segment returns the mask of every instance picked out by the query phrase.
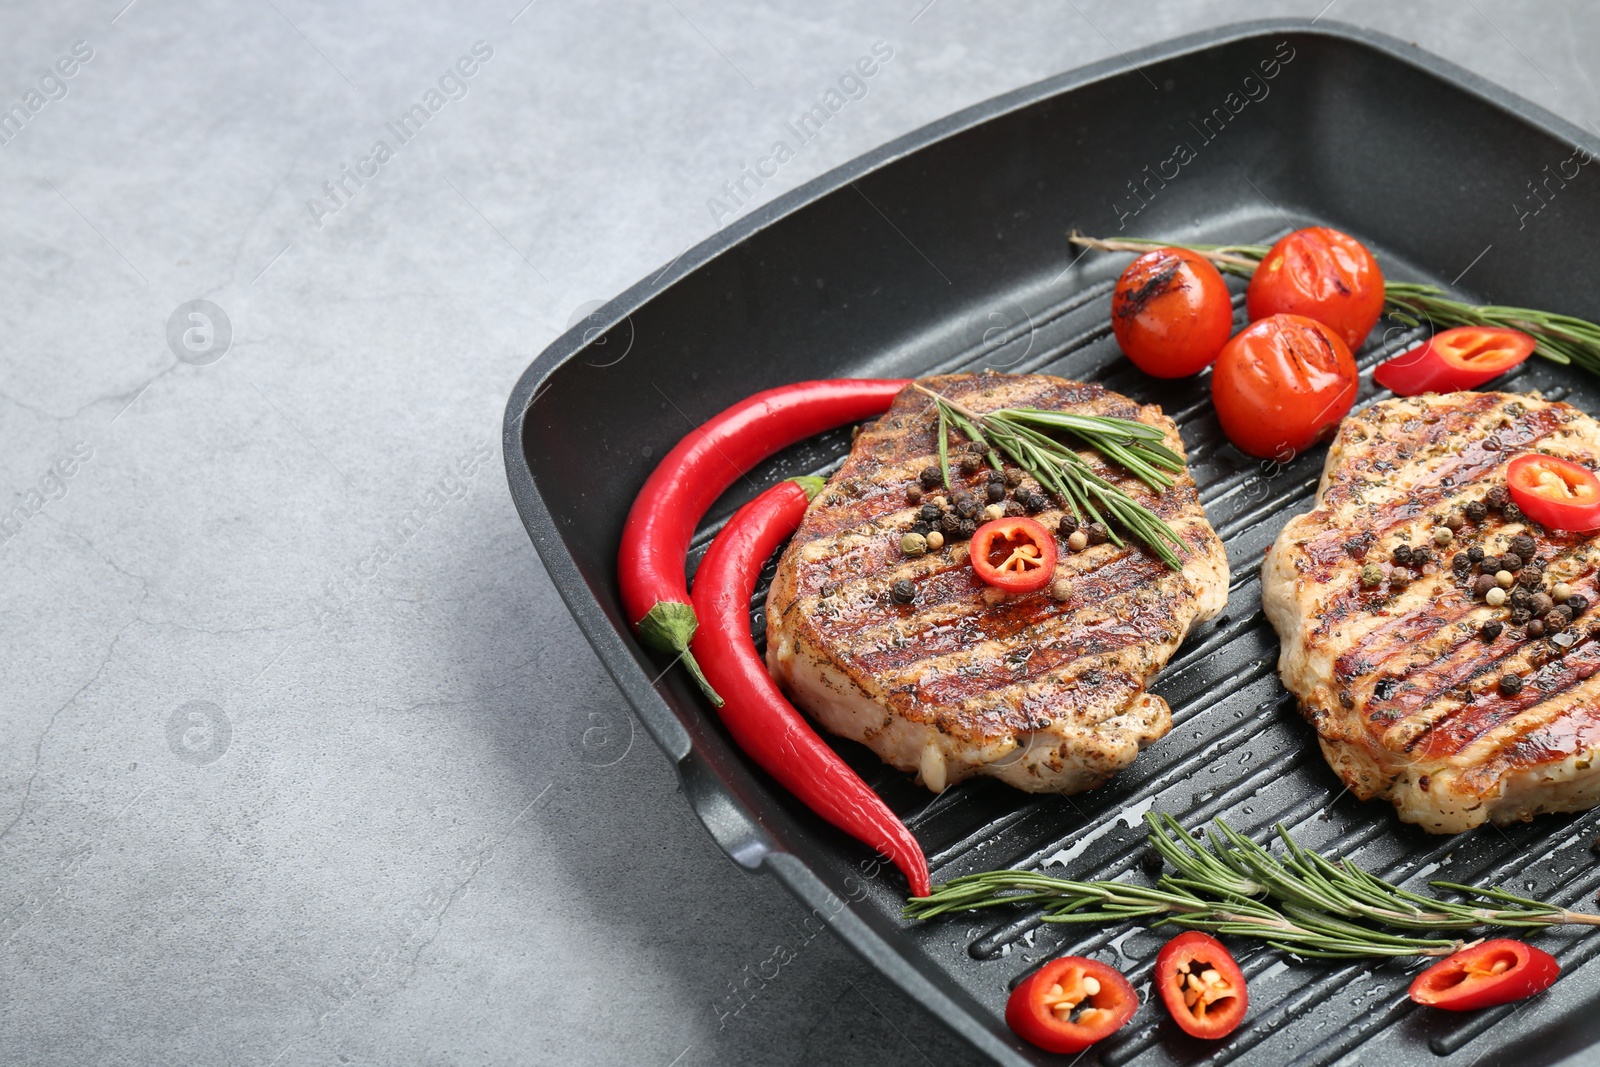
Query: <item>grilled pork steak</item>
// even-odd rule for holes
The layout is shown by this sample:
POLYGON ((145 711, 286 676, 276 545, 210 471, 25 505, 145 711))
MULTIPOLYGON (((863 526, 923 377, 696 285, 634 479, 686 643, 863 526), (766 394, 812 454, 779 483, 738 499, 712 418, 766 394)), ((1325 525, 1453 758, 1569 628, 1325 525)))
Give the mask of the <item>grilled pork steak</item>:
MULTIPOLYGON (((1070 580, 1070 596, 1058 602, 1049 590, 1005 597, 979 580, 966 558, 966 541, 951 536, 942 549, 907 559, 899 543, 918 516, 907 494, 925 468, 937 464, 937 420, 931 400, 908 387, 879 421, 862 428, 849 459, 815 500, 780 563, 768 599, 768 667, 793 699, 830 731, 860 741, 935 792, 976 773, 994 776, 1025 790, 1073 793, 1101 784, 1171 728, 1170 709, 1144 686, 1173 653, 1192 624, 1218 614, 1226 602, 1228 571, 1223 547, 1206 520, 1187 472, 1158 499, 1132 476, 1088 453, 1101 474, 1158 513, 1193 546, 1181 573, 1141 548, 1102 543, 1077 553, 1062 549, 1055 575, 1070 580), (911 603, 896 602, 890 587, 902 579, 914 584, 911 603)), ((1040 375, 989 375, 936 376, 925 385, 977 411, 1026 406, 1137 419, 1165 430, 1168 447, 1183 451, 1176 427, 1158 411, 1096 386, 1040 375)), ((987 468, 964 474, 952 465, 952 477, 982 495, 987 468)), ((1064 513, 1052 507, 1033 516, 1053 531, 1064 513)))
POLYGON ((1597 538, 1544 530, 1503 509, 1506 462, 1521 452, 1544 451, 1593 467, 1600 454, 1600 424, 1568 405, 1512 394, 1463 392, 1383 402, 1344 421, 1329 453, 1314 510, 1290 521, 1271 550, 1263 570, 1263 607, 1281 637, 1280 675, 1317 731, 1325 757, 1357 797, 1391 799, 1402 819, 1434 832, 1460 832, 1490 820, 1503 824, 1539 813, 1586 810, 1600 801, 1600 768, 1592 767, 1600 740, 1600 632, 1585 605, 1597 601, 1597 538), (1493 557, 1488 564, 1516 577, 1501 606, 1492 606, 1476 555, 1493 557), (1580 597, 1552 619, 1553 591, 1580 597), (1435 532, 1456 526, 1446 545, 1436 544, 1435 532))

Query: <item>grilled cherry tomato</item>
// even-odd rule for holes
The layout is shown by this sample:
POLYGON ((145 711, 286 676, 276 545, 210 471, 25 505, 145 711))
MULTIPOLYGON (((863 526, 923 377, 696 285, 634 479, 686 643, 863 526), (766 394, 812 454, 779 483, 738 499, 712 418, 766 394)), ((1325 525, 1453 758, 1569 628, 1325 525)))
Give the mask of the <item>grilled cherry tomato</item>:
POLYGON ((974 571, 984 583, 1011 593, 1037 592, 1051 583, 1058 555, 1054 537, 1041 523, 1027 517, 1012 517, 989 521, 978 527, 972 537, 969 554, 974 571))
POLYGON ((1533 337, 1512 329, 1469 326, 1449 329, 1436 334, 1426 343, 1382 363, 1374 371, 1374 380, 1398 395, 1409 397, 1428 392, 1447 392, 1474 388, 1521 364, 1533 353, 1537 343, 1533 337))
POLYGON ((1554 982, 1560 971, 1559 963, 1548 953, 1519 941, 1508 939, 1493 939, 1462 950, 1418 974, 1409 988, 1409 998, 1418 1003, 1448 1010, 1466 1011, 1518 1001, 1543 991, 1554 982))
POLYGON ((1529 518, 1551 529, 1581 532, 1600 529, 1600 481, 1592 471, 1571 461, 1542 454, 1524 454, 1512 460, 1507 469, 1507 486, 1514 502, 1529 518))
POLYGON ((1359 348, 1382 313, 1385 297, 1384 277, 1375 259, 1360 242, 1341 232, 1325 227, 1313 227, 1292 232, 1273 245, 1254 272, 1248 287, 1246 305, 1252 321, 1276 314, 1295 314, 1310 317, 1333 328, 1352 351, 1359 348))
POLYGON ((1240 1025, 1249 1006, 1244 975, 1226 948, 1204 932, 1192 931, 1178 935, 1166 944, 1157 956, 1155 982, 1163 1001, 1176 1023, 1187 1033, 1197 1038, 1214 1039, 1224 1037, 1240 1025))
POLYGON ((1228 289, 1216 267, 1195 252, 1176 248, 1160 248, 1140 256, 1122 273, 1112 300, 1112 327, 1122 351, 1144 372, 1163 379, 1194 375, 1213 362, 1232 332, 1233 309, 1228 289))
POLYGON ((1005 1015, 1007 1023, 1018 1036, 1047 1051, 1068 1054, 1079 1052, 1116 1031, 1128 1021, 1139 1006, 1136 992, 1122 974, 1107 965, 1088 958, 1067 956, 1051 961, 1017 985, 1008 1000, 1005 1015))
POLYGON ((1349 348, 1336 332, 1320 322, 1298 315, 1279 314, 1252 323, 1233 338, 1219 356, 1212 378, 1212 396, 1219 420, 1228 438, 1246 454, 1285 462, 1332 431, 1352 406, 1357 393, 1357 369, 1349 348))

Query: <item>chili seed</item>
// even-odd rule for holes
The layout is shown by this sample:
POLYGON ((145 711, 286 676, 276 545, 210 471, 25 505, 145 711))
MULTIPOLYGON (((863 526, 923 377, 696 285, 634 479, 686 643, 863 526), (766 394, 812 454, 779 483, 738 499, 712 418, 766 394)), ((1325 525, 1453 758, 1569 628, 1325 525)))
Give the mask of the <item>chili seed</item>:
POLYGON ((1526 633, 1528 637, 1533 638, 1543 637, 1545 627, 1544 623, 1541 619, 1535 618, 1526 623, 1526 633))
POLYGON ((1526 597, 1526 603, 1519 606, 1526 606, 1535 614, 1542 615, 1551 610, 1554 605, 1554 601, 1552 597, 1542 592, 1538 592, 1526 597))
POLYGON ((1020 485, 1023 479, 1022 471, 1016 468, 1012 468, 1005 471, 1003 476, 1005 484, 1009 487, 1014 488, 1020 485))
POLYGON ((1503 588, 1496 587, 1490 589, 1485 596, 1485 600, 1488 605, 1492 607, 1498 607, 1502 606, 1506 603, 1507 595, 1503 588))
POLYGON ((1505 486, 1495 486, 1487 491, 1484 500, 1486 506, 1497 510, 1505 508, 1510 502, 1509 492, 1505 486))
POLYGON ((1565 582, 1557 582, 1550 591, 1550 595, 1554 601, 1565 601, 1574 594, 1570 584, 1565 582))
POLYGON ((1536 541, 1529 535, 1524 533, 1511 538, 1510 545, 1512 550, 1525 559, 1531 559, 1536 555, 1537 549, 1536 541))
POLYGON ((905 494, 907 501, 912 504, 916 504, 920 502, 923 496, 923 490, 919 484, 912 484, 907 487, 905 494))
POLYGON ((1074 532, 1068 537, 1067 542, 1068 548, 1072 551, 1076 552, 1083 551, 1088 545, 1088 537, 1084 530, 1081 529, 1074 532))
POLYGON ((1453 541, 1454 537, 1453 531, 1447 526, 1442 526, 1434 529, 1432 535, 1432 539, 1435 545, 1441 547, 1448 545, 1453 541))
POLYGON ((987 484, 986 497, 990 503, 1000 503, 1004 501, 1006 496, 1006 489, 1003 482, 991 481, 987 484))
POLYGON ((1464 509, 1464 514, 1467 519, 1475 523, 1480 523, 1486 518, 1487 509, 1482 501, 1475 501, 1467 504, 1464 509))
POLYGON ((936 466, 927 466, 920 472, 919 479, 923 489, 935 489, 942 483, 943 477, 940 468, 936 466))
POLYGON ((924 535, 917 532, 912 532, 904 534, 900 541, 900 549, 905 556, 913 558, 922 556, 926 553, 928 546, 924 535))
POLYGON ((1376 564, 1366 564, 1361 571, 1361 584, 1367 588, 1375 588, 1383 581, 1384 575, 1382 569, 1376 564))
POLYGON ((1584 613, 1589 605, 1588 599, 1581 594, 1573 594, 1566 598, 1565 604, 1571 608, 1575 615, 1584 613))
POLYGON ((1100 522, 1091 522, 1086 528, 1088 543, 1092 545, 1098 545, 1106 543, 1109 539, 1109 534, 1106 526, 1100 522))
POLYGON ((1069 580, 1063 578, 1059 578, 1054 581, 1051 586, 1051 595, 1054 600, 1059 601, 1065 601, 1070 598, 1072 591, 1072 586, 1069 580))
POLYGON ((1411 561, 1411 555, 1412 551, 1409 545, 1402 544, 1395 547, 1392 554, 1392 561, 1398 565, 1408 565, 1411 561))
POLYGON ((1485 557, 1484 549, 1479 545, 1474 544, 1468 549, 1467 554, 1470 561, 1475 564, 1483 561, 1485 557))
POLYGON ((1480 632, 1482 639, 1487 642, 1491 642, 1498 638, 1502 632, 1503 628, 1503 624, 1497 620, 1489 620, 1482 625, 1480 632))
POLYGON ((1058 524, 1058 533, 1064 538, 1069 537, 1079 528, 1079 520, 1071 514, 1064 514, 1058 524))
POLYGON ((943 535, 939 530, 934 530, 925 535, 925 539, 927 547, 930 551, 936 551, 942 548, 945 540, 943 535))
POLYGON ((1473 582, 1471 588, 1473 593, 1479 597, 1483 597, 1496 587, 1495 581, 1492 575, 1488 574, 1480 574, 1473 582))
POLYGON ((891 597, 897 604, 910 604, 915 600, 917 592, 915 584, 911 580, 903 579, 892 584, 891 591, 891 597))
POLYGON ((1507 696, 1513 696, 1521 692, 1523 687, 1522 679, 1516 674, 1503 674, 1499 680, 1498 687, 1501 694, 1507 696))

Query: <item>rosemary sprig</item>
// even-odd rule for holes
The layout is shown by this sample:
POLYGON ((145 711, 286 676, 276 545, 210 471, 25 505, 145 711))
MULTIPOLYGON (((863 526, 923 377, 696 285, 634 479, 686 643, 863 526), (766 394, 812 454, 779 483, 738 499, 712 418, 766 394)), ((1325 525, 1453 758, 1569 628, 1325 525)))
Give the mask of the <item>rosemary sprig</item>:
POLYGON ((1379 956, 1443 956, 1465 947, 1462 940, 1419 936, 1417 932, 1463 930, 1488 926, 1533 928, 1567 924, 1600 925, 1600 916, 1574 912, 1494 888, 1483 889, 1435 880, 1432 885, 1470 898, 1460 903, 1411 892, 1367 872, 1349 860, 1330 860, 1297 843, 1280 824, 1276 829, 1286 855, 1281 859, 1218 819, 1204 842, 1184 829, 1170 815, 1147 814, 1148 842, 1176 872, 1160 878, 1154 887, 1119 881, 1084 882, 1053 877, 1036 871, 1002 870, 965 876, 937 886, 928 897, 912 898, 905 910, 907 917, 923 920, 951 912, 1018 904, 1044 905, 1043 922, 1084 923, 1153 919, 1152 926, 1172 925, 1252 937, 1303 956, 1334 959, 1379 956), (1389 933, 1382 926, 1412 933, 1389 933))
POLYGON ((1158 515, 1097 473, 1084 457, 1043 430, 1068 431, 1159 493, 1175 484, 1171 475, 1184 471, 1183 458, 1164 444, 1164 434, 1158 429, 1133 420, 1101 416, 1087 416, 1028 407, 999 409, 981 414, 918 384, 914 387, 934 400, 938 415, 938 455, 944 483, 953 492, 949 466, 948 435, 951 424, 986 451, 988 463, 1000 470, 1002 452, 1043 486, 1061 498, 1080 522, 1103 522, 1113 543, 1123 545, 1116 527, 1122 527, 1174 569, 1181 569, 1181 561, 1174 549, 1186 551, 1190 548, 1178 533, 1158 515))
MULTIPOLYGON (((1600 325, 1572 316, 1526 308, 1492 305, 1475 305, 1451 299, 1445 290, 1429 284, 1390 281, 1385 283, 1385 313, 1406 326, 1417 327, 1426 322, 1433 331, 1459 326, 1479 326, 1518 329, 1536 339, 1535 354, 1558 364, 1577 366, 1600 375, 1600 325)), ((1087 237, 1074 231, 1070 239, 1073 244, 1105 251, 1142 253, 1158 247, 1181 247, 1200 253, 1224 271, 1248 279, 1269 250, 1268 246, 1187 244, 1134 238, 1105 240, 1087 237)))

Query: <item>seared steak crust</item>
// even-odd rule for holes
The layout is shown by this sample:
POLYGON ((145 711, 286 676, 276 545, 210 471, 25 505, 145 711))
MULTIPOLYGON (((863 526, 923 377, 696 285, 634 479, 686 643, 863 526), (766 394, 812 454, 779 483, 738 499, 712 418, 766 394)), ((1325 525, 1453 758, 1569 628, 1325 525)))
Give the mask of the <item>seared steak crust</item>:
POLYGON ((1263 572, 1263 603, 1281 638, 1280 674, 1318 733, 1326 759, 1358 797, 1391 799, 1403 819, 1435 832, 1458 832, 1483 823, 1531 819, 1536 813, 1584 810, 1600 802, 1600 774, 1590 768, 1600 739, 1600 628, 1590 635, 1595 618, 1581 616, 1559 634, 1535 640, 1509 618, 1509 608, 1488 606, 1451 566, 1452 555, 1477 545, 1494 557, 1510 551, 1511 537, 1532 535, 1546 590, 1560 581, 1596 604, 1600 540, 1588 535, 1552 532, 1489 509, 1481 522, 1466 521, 1447 549, 1434 546, 1431 531, 1505 481, 1506 463, 1520 452, 1541 451, 1594 467, 1600 455, 1600 424, 1571 406, 1513 394, 1467 392, 1387 401, 1345 420, 1330 450, 1315 509, 1290 521, 1271 550, 1263 572), (1405 584, 1388 579, 1395 547, 1428 547, 1435 557, 1405 584), (1364 586, 1360 573, 1369 563, 1388 573, 1377 586, 1364 586), (1522 680, 1522 691, 1506 696, 1498 683, 1508 673, 1522 680), (1490 619, 1502 621, 1503 633, 1486 642, 1481 626, 1490 619))
MULTIPOLYGON (((973 774, 990 774, 1027 790, 1076 792, 1102 783, 1170 728, 1170 711, 1161 699, 1144 692, 1145 683, 1172 655, 1191 625, 1218 613, 1226 601, 1227 567, 1221 544, 1207 523, 1188 473, 1160 497, 1095 454, 1087 454, 1099 472, 1166 519, 1193 546, 1180 573, 1140 548, 1102 544, 1078 553, 1062 551, 1055 575, 1072 583, 1067 600, 1054 600, 1049 590, 1001 598, 974 575, 961 540, 918 558, 905 558, 898 543, 917 517, 906 491, 937 458, 937 420, 929 398, 908 388, 881 419, 862 428, 850 457, 814 502, 779 565, 768 599, 768 660, 773 674, 799 704, 835 733, 863 742, 896 768, 919 771, 922 783, 936 791, 973 774), (917 587, 913 603, 894 603, 889 587, 905 578, 917 587)), ((923 384, 978 411, 1024 405, 1137 419, 1164 429, 1169 447, 1183 451, 1175 427, 1155 406, 1141 406, 1101 387, 1041 375, 1015 376, 944 375, 923 384)), ((986 471, 961 476, 952 464, 952 478, 981 491, 986 471)), ((1051 509, 1034 517, 1053 530, 1064 512, 1051 509)))

